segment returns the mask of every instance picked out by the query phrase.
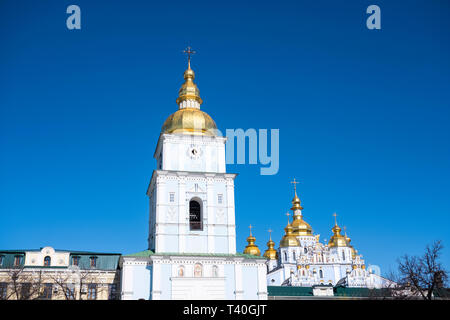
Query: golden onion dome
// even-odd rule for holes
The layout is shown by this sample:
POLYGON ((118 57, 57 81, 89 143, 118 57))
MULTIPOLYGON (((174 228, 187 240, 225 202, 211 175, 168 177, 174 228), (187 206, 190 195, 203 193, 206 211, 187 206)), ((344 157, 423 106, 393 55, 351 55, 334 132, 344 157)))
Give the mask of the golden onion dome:
POLYGON ((292 205, 291 210, 293 210, 295 212, 297 210, 301 210, 304 208, 301 206, 301 202, 299 198, 296 193, 295 191, 295 195, 292 201, 292 205))
POLYGON ((299 236, 312 235, 312 229, 310 225, 302 219, 302 214, 297 214, 299 215, 294 215, 294 219, 292 223, 293 233, 295 236, 299 236))
MULTIPOLYGON (((276 260, 278 257, 276 249, 274 248, 275 246, 275 242, 271 239, 271 235, 270 238, 268 242, 267 243, 268 249, 264 252, 263 256, 270 260, 276 260)), ((271 232, 270 230, 269 232, 271 232)))
POLYGON ((291 225, 292 224, 288 224, 284 230, 285 230, 285 234, 282 239, 280 243, 280 247, 296 247, 300 246, 299 240, 297 238, 293 233, 293 229, 291 225))
POLYGON ((253 235, 252 237, 251 228, 252 228, 250 224, 250 234, 248 238, 247 239, 248 244, 245 248, 243 252, 245 254, 260 256, 260 251, 258 247, 255 243, 256 239, 253 235))
POLYGON ((200 97, 200 92, 197 86, 193 81, 195 79, 195 75, 194 71, 190 68, 190 61, 188 67, 188 68, 184 73, 184 77, 185 81, 182 85, 179 91, 179 96, 176 101, 177 105, 179 105, 182 101, 189 100, 194 100, 202 104, 203 101, 200 97))
MULTIPOLYGON (((292 201, 292 205, 291 210, 293 210, 294 214, 293 215, 294 219, 291 225, 293 229, 293 233, 295 236, 299 236, 312 235, 312 229, 310 225, 305 221, 304 221, 302 217, 301 210, 304 208, 301 206, 301 202, 295 190, 295 195, 292 201)), ((295 178, 294 181, 295 183, 295 178)))
POLYGON ((333 233, 333 235, 330 239, 328 244, 330 248, 331 247, 346 247, 349 245, 348 244, 344 236, 340 234, 341 230, 342 229, 338 226, 336 221, 335 220, 335 225, 332 229, 333 233))
POLYGON ((176 133, 196 135, 206 135, 215 136, 218 134, 216 125, 212 118, 206 113, 198 109, 194 108, 183 108, 170 115, 164 123, 162 127, 162 133, 176 133))
POLYGON ((199 89, 193 81, 195 77, 195 73, 190 67, 190 60, 189 58, 188 68, 184 73, 184 77, 185 81, 182 85, 179 91, 179 95, 176 101, 179 107, 179 110, 169 116, 164 123, 161 129, 162 133, 177 134, 202 135, 217 136, 218 132, 216 124, 212 118, 206 113, 200 110, 200 106, 203 102, 200 96, 199 89))

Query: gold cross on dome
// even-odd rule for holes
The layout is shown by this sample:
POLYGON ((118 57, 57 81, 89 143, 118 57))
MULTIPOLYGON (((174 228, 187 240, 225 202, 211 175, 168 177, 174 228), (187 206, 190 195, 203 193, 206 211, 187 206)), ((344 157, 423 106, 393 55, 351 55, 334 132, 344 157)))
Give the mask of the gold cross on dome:
POLYGON ((289 216, 290 218, 290 213, 288 212, 287 211, 286 215, 288 219, 288 225, 290 222, 289 216))
POLYGON ((271 241, 271 236, 272 230, 270 228, 268 230, 270 239, 271 241))
POLYGON ((250 231, 250 235, 252 235, 251 229, 252 230, 253 227, 250 223, 249 227, 250 231))
POLYGON ((335 225, 337 225, 337 217, 336 219, 337 216, 336 211, 333 215, 335 219, 335 225))
POLYGON ((191 55, 196 54, 196 51, 192 50, 192 49, 189 45, 187 48, 183 50, 183 53, 187 54, 188 58, 188 66, 190 69, 190 63, 191 55))
POLYGON ((289 182, 294 185, 294 189, 296 192, 296 185, 300 183, 301 182, 296 181, 295 177, 293 180, 294 181, 289 182))

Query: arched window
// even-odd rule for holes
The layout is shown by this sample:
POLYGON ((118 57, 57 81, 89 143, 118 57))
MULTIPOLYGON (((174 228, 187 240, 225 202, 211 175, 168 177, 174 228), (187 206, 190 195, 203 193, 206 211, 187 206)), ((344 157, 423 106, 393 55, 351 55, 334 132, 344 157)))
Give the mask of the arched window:
POLYGON ((321 270, 319 270, 319 277, 322 278, 323 278, 323 271, 321 270))
POLYGON ((218 277, 219 270, 218 272, 218 267, 214 265, 212 269, 212 273, 213 277, 218 277))
POLYGON ((296 254, 294 250, 293 255, 294 262, 296 259, 296 254))
POLYGON ((199 202, 195 200, 191 200, 189 203, 189 212, 190 230, 202 230, 201 208, 201 206, 199 202))
POLYGON ((195 264, 194 269, 194 277, 202 277, 202 265, 200 264, 195 264))
POLYGON ((345 260, 345 252, 343 249, 342 254, 342 259, 345 260))
POLYGON ((284 252, 284 259, 286 263, 288 259, 287 258, 287 254, 288 253, 284 252))
POLYGON ((50 256, 46 256, 44 259, 44 266, 50 266, 51 262, 51 258, 50 256))
POLYGON ((178 277, 184 277, 184 268, 183 266, 179 266, 178 269, 178 277))
POLYGON ((304 249, 304 253, 307 253, 307 248, 305 247, 304 249))

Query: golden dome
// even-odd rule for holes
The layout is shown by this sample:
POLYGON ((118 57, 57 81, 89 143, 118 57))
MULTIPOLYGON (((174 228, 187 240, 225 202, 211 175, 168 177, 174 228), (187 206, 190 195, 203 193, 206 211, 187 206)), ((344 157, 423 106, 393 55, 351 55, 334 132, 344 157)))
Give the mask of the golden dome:
POLYGON ((252 236, 251 230, 252 226, 250 224, 250 234, 248 238, 247 239, 248 244, 245 248, 243 252, 245 254, 260 256, 260 251, 257 245, 255 244, 256 238, 252 236))
POLYGON ((299 240, 297 238, 293 233, 293 229, 291 225, 292 224, 288 224, 284 230, 285 230, 285 234, 282 239, 280 243, 280 247, 296 247, 300 246, 299 240))
POLYGON ((175 102, 179 105, 181 101, 190 100, 194 100, 202 104, 202 99, 200 98, 200 94, 199 90, 197 86, 193 81, 195 79, 195 75, 194 71, 190 68, 190 61, 188 67, 188 68, 184 73, 184 77, 185 81, 182 85, 179 91, 179 96, 175 102))
MULTIPOLYGON (((292 201, 292 205, 291 210, 293 210, 294 214, 293 215, 293 219, 294 219, 291 225, 293 229, 293 234, 296 236, 312 235, 312 229, 310 225, 305 221, 302 218, 301 210, 304 208, 301 206, 301 202, 295 190, 295 195, 292 201), (299 211, 301 212, 296 212, 299 211)), ((295 178, 294 181, 295 183, 295 178)))
POLYGON ((267 243, 268 249, 264 252, 263 256, 270 260, 276 260, 278 256, 277 253, 276 249, 274 249, 275 244, 274 240, 273 242, 270 235, 270 238, 268 242, 267 243))
POLYGON ((180 109, 168 117, 164 123, 162 127, 162 133, 176 133, 196 135, 208 135, 213 136, 217 135, 217 127, 215 123, 211 117, 206 113, 196 108, 183 108, 185 109, 180 109))
POLYGON ((295 212, 297 210, 301 210, 304 208, 302 207, 301 206, 301 202, 299 198, 296 193, 295 191, 295 195, 292 201, 292 205, 291 210, 293 210, 295 212))
POLYGON ((297 214, 299 215, 294 215, 294 221, 292 222, 293 234, 297 236, 312 235, 312 229, 310 225, 302 219, 302 214, 297 214))
MULTIPOLYGON (((330 239, 328 244, 330 248, 331 247, 346 247, 349 245, 348 244, 344 236, 340 234, 341 230, 341 228, 337 225, 337 221, 335 220, 335 225, 332 229, 333 233, 333 235, 330 239)), ((335 218, 336 219, 336 214, 334 214, 335 218)))
POLYGON ((176 101, 179 107, 179 110, 169 116, 164 123, 161 129, 162 133, 168 133, 196 135, 205 135, 214 136, 218 135, 217 126, 211 117, 206 113, 200 110, 200 106, 203 102, 200 96, 199 90, 193 81, 195 77, 195 73, 190 67, 190 59, 189 57, 188 68, 184 73, 184 77, 185 81, 182 85, 179 91, 179 96, 176 101))

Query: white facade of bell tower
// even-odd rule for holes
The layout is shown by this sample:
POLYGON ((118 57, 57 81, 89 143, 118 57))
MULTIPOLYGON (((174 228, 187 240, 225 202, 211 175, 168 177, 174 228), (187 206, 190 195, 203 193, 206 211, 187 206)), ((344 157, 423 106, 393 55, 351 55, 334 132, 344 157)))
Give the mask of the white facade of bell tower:
POLYGON ((154 170, 147 194, 150 199, 150 211, 148 248, 156 253, 213 253, 236 254, 235 210, 234 201, 234 179, 237 174, 227 174, 225 166, 225 146, 226 138, 218 136, 161 133, 154 156, 157 161, 157 170, 154 170), (194 223, 191 218, 191 201, 198 203, 200 207, 200 221, 194 223))

